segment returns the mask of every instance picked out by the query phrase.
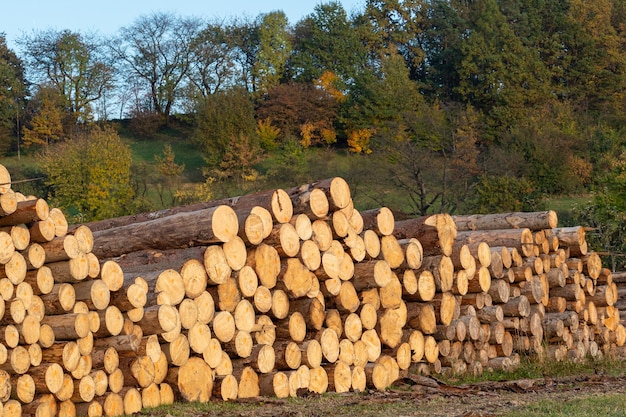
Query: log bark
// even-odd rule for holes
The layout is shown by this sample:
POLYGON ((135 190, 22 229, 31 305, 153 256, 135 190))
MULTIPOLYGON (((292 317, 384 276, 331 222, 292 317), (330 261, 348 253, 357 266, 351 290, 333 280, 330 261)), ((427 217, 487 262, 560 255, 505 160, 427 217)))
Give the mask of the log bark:
POLYGON ((442 254, 448 256, 452 254, 453 247, 457 232, 454 222, 450 216, 446 214, 439 214, 431 216, 422 217, 399 221, 396 221, 393 234, 397 239, 405 239, 416 238, 421 242, 425 256, 441 255, 442 254))
POLYGON ((213 243, 228 242, 236 236, 239 227, 237 216, 233 209, 227 206, 218 206, 211 208, 185 213, 178 213, 170 216, 93 232, 94 238, 94 244, 93 253, 100 258, 112 258, 127 253, 147 249, 167 249, 206 245, 213 243))
POLYGON ((512 228, 514 229, 527 228, 533 231, 556 228, 558 221, 558 217, 555 211, 549 210, 550 211, 530 212, 496 213, 492 214, 481 214, 462 216, 464 215, 456 215, 452 216, 458 231, 503 229, 512 228))
POLYGON ((50 209, 46 200, 39 198, 36 199, 28 200, 18 202, 14 212, 4 216, 0 217, 0 226, 11 226, 21 224, 27 224, 45 220, 49 217, 49 213, 50 209))
POLYGON ((391 210, 386 207, 382 207, 376 209, 360 212, 363 222, 363 228, 367 230, 372 230, 380 236, 386 236, 390 235, 394 232, 395 224, 394 216, 391 210))
POLYGON ((535 244, 533 235, 531 230, 527 228, 519 229, 499 229, 487 230, 465 231, 461 231, 457 233, 456 239, 459 243, 470 244, 481 242, 485 242, 491 247, 497 247, 502 246, 511 248, 515 248, 520 251, 526 256, 534 256, 535 250, 535 244))

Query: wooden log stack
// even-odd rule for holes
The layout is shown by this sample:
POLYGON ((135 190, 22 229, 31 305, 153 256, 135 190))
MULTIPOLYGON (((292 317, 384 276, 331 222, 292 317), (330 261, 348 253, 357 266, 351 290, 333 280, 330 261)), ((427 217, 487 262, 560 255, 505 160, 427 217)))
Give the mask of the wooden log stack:
POLYGON ((554 211, 466 216, 435 215, 398 221, 387 207, 362 212, 354 208, 348 183, 337 177, 299 186, 69 227, 62 213, 39 198, 25 198, 11 189, 9 172, 0 168, 0 303, 0 404, 5 415, 116 416, 178 401, 228 400, 262 396, 290 397, 306 392, 344 392, 386 388, 407 372, 481 372, 487 368, 515 368, 521 354, 536 355, 537 359, 576 360, 623 348, 626 336, 620 313, 617 284, 596 255, 587 251, 583 228, 558 228, 554 211))

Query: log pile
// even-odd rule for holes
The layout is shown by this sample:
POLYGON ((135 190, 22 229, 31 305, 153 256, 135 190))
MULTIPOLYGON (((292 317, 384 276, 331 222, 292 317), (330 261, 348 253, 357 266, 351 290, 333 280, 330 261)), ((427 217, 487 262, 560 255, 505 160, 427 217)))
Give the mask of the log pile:
POLYGON ((558 228, 554 211, 467 216, 436 215, 397 221, 387 207, 361 212, 354 208, 348 184, 338 177, 299 186, 69 227, 62 213, 39 198, 25 198, 11 189, 9 174, 0 165, 0 342, 0 404, 5 415, 116 416, 180 400, 206 402, 213 398, 227 400, 264 396, 290 397, 307 392, 383 390, 405 373, 480 372, 489 368, 508 369, 517 365, 521 353, 559 360, 578 360, 623 348, 626 338, 618 301, 619 290, 610 271, 602 267, 599 257, 587 250, 583 228, 558 228))

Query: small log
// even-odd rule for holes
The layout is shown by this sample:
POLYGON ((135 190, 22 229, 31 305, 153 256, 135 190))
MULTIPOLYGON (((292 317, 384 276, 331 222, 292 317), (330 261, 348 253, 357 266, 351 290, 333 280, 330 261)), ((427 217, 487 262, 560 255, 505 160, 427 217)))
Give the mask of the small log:
POLYGON ((243 368, 239 371, 237 369, 235 376, 238 377, 239 382, 237 398, 251 398, 259 396, 260 394, 259 377, 256 371, 251 367, 248 366, 243 368))
POLYGON ((312 392, 320 394, 327 392, 328 386, 328 375, 326 371, 323 367, 319 366, 320 367, 310 368, 310 377, 308 389, 312 392))
POLYGON ((378 234, 381 237, 390 235, 393 233, 395 226, 395 220, 392 211, 386 207, 382 207, 376 209, 360 212, 363 223, 363 228, 367 230, 371 230, 378 234))
POLYGON ((322 217, 327 214, 322 214, 324 210, 315 210, 316 207, 324 208, 325 204, 321 194, 317 194, 321 190, 326 199, 328 207, 328 211, 334 211, 348 207, 352 201, 351 197, 350 188, 346 181, 340 177, 334 177, 326 179, 285 190, 292 202, 293 206, 293 213, 298 214, 310 211, 314 214, 317 212, 322 217), (319 203, 317 199, 323 200, 319 203), (314 190, 319 190, 315 193, 314 190))
POLYGON ((397 239, 403 239, 416 238, 421 242, 425 256, 442 255, 451 256, 454 243, 457 233, 455 224, 450 215, 444 214, 438 214, 432 216, 422 217, 399 221, 396 221, 393 234, 397 239))
POLYGON ((344 393, 349 391, 352 386, 352 371, 348 365, 340 361, 325 367, 325 370, 328 377, 328 390, 339 393, 344 393))
POLYGON ((528 317, 530 314, 530 304, 526 296, 521 295, 519 296, 510 298, 506 303, 500 304, 501 307, 505 316, 514 317, 528 317))

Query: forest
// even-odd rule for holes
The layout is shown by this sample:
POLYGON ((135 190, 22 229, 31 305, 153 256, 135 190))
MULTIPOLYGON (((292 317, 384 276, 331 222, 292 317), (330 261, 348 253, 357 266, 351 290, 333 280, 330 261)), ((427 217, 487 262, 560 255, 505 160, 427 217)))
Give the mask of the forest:
POLYGON ((143 15, 111 36, 45 28, 23 36, 13 50, 0 32, 0 155, 17 180, 31 180, 24 187, 66 209, 77 223, 305 182, 339 174, 347 179, 361 208, 388 206, 399 216, 438 213, 479 213, 544 209, 552 199, 576 197, 576 202, 560 216, 561 221, 587 225, 596 250, 610 257, 613 269, 624 265, 626 218, 626 0, 366 0, 362 9, 349 15, 339 2, 322 2, 298 22, 290 22, 280 9, 251 18, 236 17, 219 21, 159 12, 143 15), (152 153, 140 161, 135 147, 147 145, 152 153))

